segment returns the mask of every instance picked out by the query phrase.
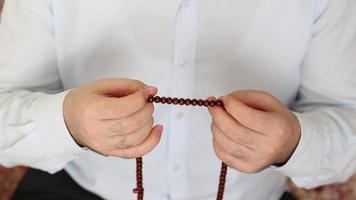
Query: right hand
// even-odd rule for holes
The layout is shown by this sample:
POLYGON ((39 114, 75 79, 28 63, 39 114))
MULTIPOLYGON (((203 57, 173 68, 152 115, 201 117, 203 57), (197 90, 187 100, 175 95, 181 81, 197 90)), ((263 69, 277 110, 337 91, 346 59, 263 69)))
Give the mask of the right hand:
POLYGON ((74 139, 79 145, 87 147, 101 154, 109 156, 115 156, 123 158, 135 158, 140 157, 148 153, 159 143, 161 136, 163 127, 160 125, 153 127, 153 104, 147 102, 148 97, 157 93, 156 88, 146 86, 141 82, 135 80, 123 79, 104 79, 74 89, 69 92, 65 98, 63 108, 64 119, 68 129, 74 139))

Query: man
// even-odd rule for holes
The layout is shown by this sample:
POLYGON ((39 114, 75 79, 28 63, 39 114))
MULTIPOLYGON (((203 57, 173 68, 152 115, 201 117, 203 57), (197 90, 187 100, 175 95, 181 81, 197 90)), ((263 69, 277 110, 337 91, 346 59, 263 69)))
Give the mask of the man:
POLYGON ((65 169, 52 177, 33 170, 24 181, 16 198, 37 199, 134 199, 135 173, 134 158, 144 156, 144 175, 145 199, 215 199, 220 159, 230 166, 226 186, 225 199, 278 199, 282 194, 285 175, 291 177, 299 186, 312 187, 332 181, 342 181, 355 171, 356 87, 353 76, 356 66, 356 2, 349 0, 334 0, 224 1, 200 1, 196 0, 176 1, 87 1, 13 0, 6 3, 0 31, 0 108, 1 118, 0 163, 6 166, 25 165, 53 173, 65 169), (205 109, 186 107, 153 105, 147 102, 148 95, 157 95, 198 98, 220 95, 226 109, 216 108, 205 109), (83 189, 60 189, 67 172, 83 189))

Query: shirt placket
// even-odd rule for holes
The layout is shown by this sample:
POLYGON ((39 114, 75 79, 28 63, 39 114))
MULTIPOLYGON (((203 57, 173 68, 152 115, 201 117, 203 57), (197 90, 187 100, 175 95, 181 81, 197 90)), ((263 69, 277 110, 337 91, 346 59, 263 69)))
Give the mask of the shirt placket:
MULTIPOLYGON (((172 75, 172 86, 171 95, 177 97, 193 97, 194 95, 195 60, 197 40, 197 2, 194 0, 184 0, 181 4, 177 14, 176 24, 175 39, 172 75)), ((175 106, 171 108, 169 125, 170 127, 168 145, 168 166, 169 174, 168 179, 170 191, 170 195, 172 199, 179 198, 188 198, 190 193, 189 181, 187 163, 188 147, 188 143, 190 135, 191 111, 189 108, 181 106, 175 106)))

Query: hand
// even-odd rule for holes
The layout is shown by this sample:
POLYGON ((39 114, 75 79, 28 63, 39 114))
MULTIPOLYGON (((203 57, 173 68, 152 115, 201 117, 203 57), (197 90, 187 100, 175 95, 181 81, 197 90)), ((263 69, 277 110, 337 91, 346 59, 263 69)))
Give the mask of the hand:
POLYGON ((104 155, 115 156, 125 158, 135 158, 140 157, 148 153, 159 143, 161 136, 163 127, 159 125, 152 128, 153 124, 153 119, 152 114, 154 109, 152 104, 146 102, 149 96, 157 93, 157 88, 147 87, 141 82, 133 80, 123 79, 107 79, 91 83, 72 90, 65 97, 63 109, 65 122, 69 131, 74 139, 78 144, 86 147, 104 155))
POLYGON ((274 164, 281 164, 286 163, 294 151, 299 141, 301 133, 299 121, 291 111, 279 101, 271 95, 264 92, 248 90, 250 91, 237 91, 221 98, 226 110, 218 107, 210 107, 209 111, 212 117, 211 129, 213 134, 213 144, 215 152, 219 158, 232 168, 248 173, 256 173, 274 164))

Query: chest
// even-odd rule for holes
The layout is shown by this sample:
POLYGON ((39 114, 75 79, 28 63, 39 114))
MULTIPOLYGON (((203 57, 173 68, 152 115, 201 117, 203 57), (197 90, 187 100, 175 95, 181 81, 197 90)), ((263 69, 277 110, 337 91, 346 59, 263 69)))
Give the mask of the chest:
POLYGON ((68 88, 95 79, 111 76, 120 76, 153 82, 165 76, 169 77, 174 71, 175 60, 177 55, 177 40, 183 36, 183 41, 179 51, 193 54, 194 75, 197 87, 206 84, 206 80, 216 80, 216 91, 221 90, 254 88, 272 91, 276 85, 282 86, 287 84, 289 89, 291 84, 296 89, 298 85, 300 66, 311 36, 313 18, 314 2, 305 0, 204 0, 172 0, 168 1, 160 0, 147 1, 143 0, 109 0, 103 1, 66 0, 54 2, 54 13, 56 21, 56 34, 60 67, 68 88), (81 80, 75 79, 79 73, 86 74, 81 80), (179 25, 179 21, 183 15, 183 24, 179 25), (180 36, 176 37, 179 30, 180 36))

